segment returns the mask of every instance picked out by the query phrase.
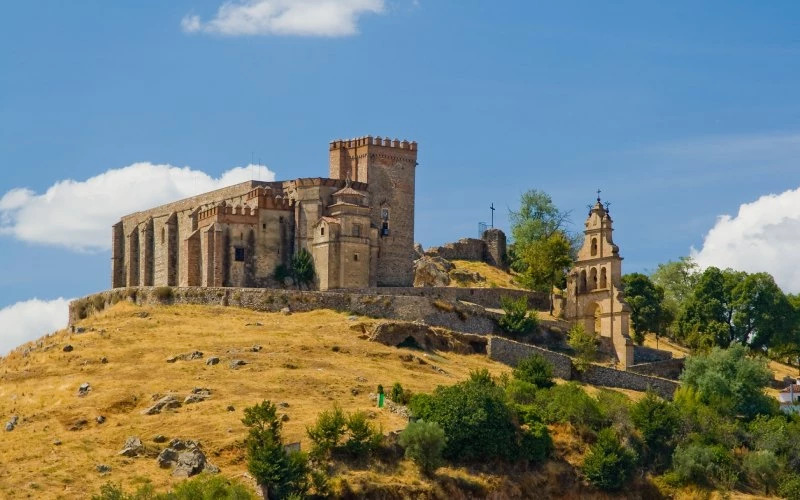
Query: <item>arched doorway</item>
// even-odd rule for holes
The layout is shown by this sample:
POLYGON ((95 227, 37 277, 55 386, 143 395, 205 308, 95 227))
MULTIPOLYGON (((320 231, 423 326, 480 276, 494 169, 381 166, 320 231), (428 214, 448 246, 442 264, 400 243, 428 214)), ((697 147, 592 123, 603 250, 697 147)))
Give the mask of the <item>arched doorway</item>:
POLYGON ((598 302, 592 302, 587 305, 585 320, 585 328, 588 333, 590 333, 600 336, 602 325, 601 321, 602 311, 598 302))

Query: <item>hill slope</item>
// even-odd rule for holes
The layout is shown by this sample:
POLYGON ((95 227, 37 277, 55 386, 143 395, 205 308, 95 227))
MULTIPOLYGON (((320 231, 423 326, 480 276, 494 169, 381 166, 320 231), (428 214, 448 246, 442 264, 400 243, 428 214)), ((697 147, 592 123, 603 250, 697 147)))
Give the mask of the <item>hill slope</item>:
MULTIPOLYGON (((211 462, 232 478, 246 472, 240 443, 246 432, 240 421, 243 409, 264 399, 288 403, 284 435, 288 442, 301 441, 306 449, 305 426, 313 422, 318 412, 337 402, 346 410, 371 410, 374 404, 367 395, 382 383, 387 389, 397 380, 414 391, 429 391, 439 384, 451 384, 467 377, 470 369, 487 368, 496 375, 508 369, 481 356, 414 353, 427 364, 399 359, 405 351, 360 339, 361 331, 352 328, 355 318, 325 310, 289 315, 260 313, 228 307, 179 306, 144 308, 123 302, 81 323, 88 331, 77 335, 62 331, 22 347, 0 361, 0 416, 3 424, 13 415, 20 416, 20 424, 0 441, 0 491, 23 497, 58 496, 77 498, 93 494, 107 480, 129 484, 145 477, 159 488, 175 481, 168 470, 160 469, 153 458, 128 458, 117 455, 127 436, 137 436, 154 449, 153 435, 200 440, 211 462), (142 415, 142 411, 164 394, 174 394, 182 400, 195 386, 211 389, 211 399, 154 415, 142 415), (202 359, 165 362, 169 356, 201 350, 202 359), (84 398, 77 395, 79 386, 87 381, 92 388, 84 398), (112 471, 104 476, 95 471, 98 464, 110 465, 112 471), (243 359, 247 364, 235 370, 228 365, 232 359, 243 359), (208 367, 204 359, 218 355, 221 363, 208 367), (101 425, 95 420, 99 415, 107 418, 101 425), (251 348, 258 343, 262 348, 257 353, 251 348), (74 350, 64 353, 64 346, 71 345, 74 350)), ((387 411, 376 411, 376 420, 387 432, 405 427, 405 419, 387 411)))

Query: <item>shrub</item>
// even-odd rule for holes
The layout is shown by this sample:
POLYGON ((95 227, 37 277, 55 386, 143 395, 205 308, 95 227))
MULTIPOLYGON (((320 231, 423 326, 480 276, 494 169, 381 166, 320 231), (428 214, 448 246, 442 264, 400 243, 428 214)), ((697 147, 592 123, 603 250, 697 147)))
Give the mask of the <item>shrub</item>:
POLYGON ((574 364, 579 371, 584 371, 596 357, 597 351, 597 339, 595 335, 587 332, 582 323, 576 323, 568 332, 568 345, 574 350, 575 354, 574 364))
POLYGON ((772 451, 763 450, 749 452, 743 459, 743 467, 747 474, 755 484, 762 486, 766 495, 770 495, 770 490, 777 486, 778 474, 782 468, 780 462, 776 456, 772 451))
POLYGON ((591 446, 582 466, 582 471, 590 482, 601 489, 610 491, 619 490, 629 478, 635 464, 635 455, 621 444, 619 439, 612 430, 607 428, 598 433, 598 438, 595 444, 591 446))
POLYGON ((682 483, 692 483, 712 486, 719 485, 730 487, 735 483, 737 475, 733 458, 730 452, 720 445, 707 445, 700 443, 689 443, 678 446, 673 454, 672 461, 672 466, 678 480, 682 483))
POLYGON ((380 446, 383 436, 381 432, 377 431, 369 421, 365 412, 361 411, 348 415, 346 422, 347 432, 348 436, 341 448, 343 452, 354 458, 363 458, 367 456, 380 446))
POLYGON ((513 414, 507 404, 503 390, 478 371, 471 379, 449 387, 438 386, 431 396, 416 395, 411 399, 410 406, 414 415, 428 422, 434 422, 441 426, 447 438, 447 443, 443 452, 444 457, 450 459, 460 459, 468 461, 495 458, 514 458, 517 430, 512 418, 513 414))
POLYGON ((103 310, 105 306, 105 299, 103 295, 101 294, 97 294, 92 297, 92 305, 95 311, 95 312, 99 312, 103 310))
POLYGON ((173 298, 173 288, 166 286, 158 287, 154 290, 155 297, 162 302, 167 302, 173 298))
POLYGON ((291 276, 291 272, 287 266, 283 264, 278 264, 274 271, 274 279, 282 286, 283 286, 286 278, 291 276))
POLYGON ((546 360, 541 354, 533 354, 532 355, 520 361, 517 366, 513 369, 513 378, 527 382, 541 388, 545 388, 553 386, 553 372, 551 363, 546 360))
POLYGON ((596 397, 598 407, 604 421, 612 426, 617 432, 619 436, 632 437, 634 428, 630 412, 631 412, 630 400, 625 394, 615 391, 607 389, 600 389, 596 397))
POLYGON ((535 311, 531 314, 528 313, 527 297, 521 296, 517 299, 513 299, 506 297, 501 297, 501 306, 505 314, 499 318, 498 323, 501 328, 508 333, 519 334, 527 333, 534 329, 538 323, 538 319, 535 311))
POLYGON ((395 382, 391 390, 390 397, 391 400, 398 404, 405 405, 409 402, 412 396, 412 391, 403 388, 403 387, 399 382, 395 382))
POLYGON ((282 424, 277 415, 277 407, 266 400, 259 404, 245 409, 242 421, 249 429, 248 435, 245 441, 248 469, 258 483, 266 487, 270 498, 285 498, 305 495, 309 488, 308 477, 310 471, 305 453, 298 452, 287 453, 284 449, 280 434, 282 424))
POLYGON ((597 401, 590 396, 576 383, 572 382, 555 386, 547 390, 539 391, 537 398, 543 408, 543 416, 547 422, 560 422, 569 423, 575 427, 587 427, 593 429, 597 429, 605 422, 597 401))
POLYGON ((748 424, 750 447, 755 450, 768 450, 785 458, 789 469, 796 470, 800 467, 800 421, 796 418, 787 419, 785 415, 770 417, 760 415, 748 424))
POLYGON ((298 287, 302 287, 303 284, 308 288, 314 281, 315 273, 312 255, 305 249, 301 249, 292 257, 291 272, 293 277, 298 287))
POLYGON ((314 426, 307 428, 307 434, 313 443, 311 453, 313 456, 320 457, 328 456, 331 452, 339 446, 339 443, 346 431, 347 419, 343 411, 338 405, 334 405, 333 409, 323 411, 318 415, 317 420, 314 426))
POLYGON ((509 381, 505 386, 505 390, 508 400, 513 403, 520 405, 529 405, 535 401, 538 389, 537 386, 529 382, 521 380, 515 378, 509 381))
POLYGON ((544 424, 537 422, 530 422, 527 429, 523 429, 520 440, 520 458, 530 463, 539 463, 545 460, 549 455, 553 447, 552 439, 547 428, 544 424))
POLYGON ((434 474, 437 468, 443 464, 442 453, 447 441, 444 430, 437 423, 420 420, 409 424, 399 437, 399 443, 405 450, 405 456, 416 464, 424 474, 429 476, 434 474))
POLYGON ((660 398, 652 392, 648 391, 644 398, 633 405, 631 409, 631 417, 635 426, 641 433, 648 450, 650 460, 668 460, 671 450, 671 445, 679 424, 679 415, 673 404, 660 398))
POLYGON ((785 475, 782 480, 778 489, 778 494, 782 497, 791 500, 800 500, 800 474, 793 473, 785 475))

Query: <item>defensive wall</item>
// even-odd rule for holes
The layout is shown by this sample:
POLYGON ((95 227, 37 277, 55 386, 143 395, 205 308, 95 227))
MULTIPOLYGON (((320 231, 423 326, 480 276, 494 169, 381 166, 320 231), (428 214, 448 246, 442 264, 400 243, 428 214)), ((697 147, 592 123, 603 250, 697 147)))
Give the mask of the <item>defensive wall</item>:
POLYGON ((379 287, 375 288, 340 290, 345 292, 371 295, 397 295, 422 297, 452 301, 463 301, 473 303, 488 308, 499 309, 501 306, 500 302, 502 297, 516 299, 523 296, 527 298, 529 309, 544 310, 549 310, 550 299, 547 293, 514 289, 500 288, 471 288, 449 287, 379 287))
POLYGON ((514 366, 521 360, 535 353, 541 355, 552 364, 555 376, 567 380, 574 379, 588 384, 643 391, 651 389, 663 397, 671 399, 679 384, 673 380, 627 371, 622 371, 597 365, 590 365, 585 371, 581 372, 575 369, 569 356, 497 336, 490 336, 486 350, 490 359, 514 366))
POLYGON ((463 238, 457 241, 440 246, 430 248, 425 251, 425 255, 436 256, 449 260, 459 260, 482 261, 499 268, 506 268, 507 254, 506 236, 501 230, 494 228, 485 230, 480 239, 470 238, 463 238))

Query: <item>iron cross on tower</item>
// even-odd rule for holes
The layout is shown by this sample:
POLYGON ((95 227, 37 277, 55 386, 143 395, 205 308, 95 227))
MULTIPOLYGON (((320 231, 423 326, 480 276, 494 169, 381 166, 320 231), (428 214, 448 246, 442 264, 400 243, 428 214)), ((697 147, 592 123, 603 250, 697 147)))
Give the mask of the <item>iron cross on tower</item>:
POLYGON ((491 228, 493 228, 493 220, 495 208, 493 205, 493 201, 490 206, 491 214, 491 228))
POLYGON ((598 188, 596 192, 597 192, 597 201, 600 202, 600 196, 601 190, 598 188))

